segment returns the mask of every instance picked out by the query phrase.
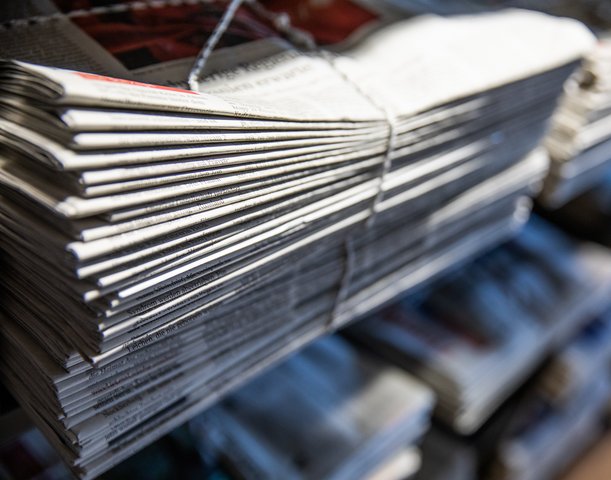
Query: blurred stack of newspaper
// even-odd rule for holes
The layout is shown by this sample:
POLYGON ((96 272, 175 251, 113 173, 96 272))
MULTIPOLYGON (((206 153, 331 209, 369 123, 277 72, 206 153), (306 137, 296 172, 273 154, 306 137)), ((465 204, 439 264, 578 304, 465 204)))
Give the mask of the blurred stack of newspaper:
POLYGON ((504 440, 500 443, 496 459, 487 477, 493 480, 538 480, 554 478, 568 467, 603 431, 603 419, 606 413, 611 392, 611 379, 609 369, 611 358, 611 315, 607 314, 591 323, 559 353, 555 355, 551 362, 541 374, 537 382, 531 389, 531 393, 516 406, 515 415, 504 440))
MULTIPOLYGON (((248 5, 238 12, 239 31, 228 31, 228 43, 211 58, 198 92, 135 82, 133 78, 169 84, 184 78, 192 57, 157 64, 149 58, 167 58, 158 43, 122 42, 114 30, 139 31, 158 21, 217 26, 219 3, 140 3, 10 23, 10 35, 3 30, 0 54, 21 59, 46 49, 31 47, 54 39, 74 47, 60 58, 82 62, 85 51, 100 52, 107 41, 116 56, 95 56, 98 73, 132 62, 141 67, 119 72, 126 80, 9 61, 0 64, 0 161, 3 311, 0 369, 10 390, 79 475, 96 476, 211 404, 221 395, 294 350, 505 237, 525 216, 524 199, 545 173, 547 158, 531 150, 538 144, 564 82, 594 39, 579 23, 522 11, 454 18, 425 17, 389 25, 364 35, 363 24, 379 16, 359 16, 358 37, 340 54, 298 50, 280 35, 266 36, 270 25, 257 23, 248 5), (60 27, 59 37, 42 36, 60 27)), ((167 51, 192 53, 187 44, 171 43, 167 51)))
POLYGON ((359 478, 397 480, 409 478, 419 467, 419 457, 414 445, 428 428, 433 401, 432 392, 401 370, 354 347, 339 337, 331 336, 321 340, 236 392, 216 406, 191 421, 192 430, 200 437, 203 448, 214 448, 218 455, 239 478, 253 480, 265 478, 292 479, 350 479, 359 478))
POLYGON ((471 480, 477 478, 491 480, 551 480, 563 472, 601 433, 607 413, 610 390, 609 380, 611 353, 611 315, 606 313, 600 317, 590 321, 565 345, 561 347, 517 393, 513 395, 475 435, 467 438, 461 437, 437 426, 426 434, 422 447, 422 465, 416 480, 471 480))
POLYGON ((602 37, 594 50, 586 59, 582 68, 567 84, 565 94, 553 119, 551 131, 545 141, 551 160, 550 172, 545 182, 541 200, 550 206, 558 206, 595 185, 611 163, 611 38, 602 37))
POLYGON ((409 297, 368 320, 351 327, 350 334, 362 343, 413 373, 435 389, 439 397, 438 413, 440 418, 462 434, 470 434, 477 430, 503 401, 528 377, 553 347, 570 338, 584 320, 590 319, 608 306, 611 289, 611 256, 607 250, 592 244, 575 244, 558 231, 538 219, 534 219, 517 239, 477 260, 466 268, 438 282, 415 297, 409 297))
POLYGON ((611 164, 611 3, 605 0, 473 0, 465 2, 444 2, 453 5, 465 4, 461 9, 468 12, 468 7, 476 4, 489 7, 514 7, 532 9, 559 16, 575 18, 585 23, 596 33, 599 41, 586 58, 582 67, 567 84, 565 93, 559 109, 554 117, 551 130, 545 141, 551 160, 550 172, 546 180, 540 201, 550 208, 556 208, 595 185, 606 167, 611 164))

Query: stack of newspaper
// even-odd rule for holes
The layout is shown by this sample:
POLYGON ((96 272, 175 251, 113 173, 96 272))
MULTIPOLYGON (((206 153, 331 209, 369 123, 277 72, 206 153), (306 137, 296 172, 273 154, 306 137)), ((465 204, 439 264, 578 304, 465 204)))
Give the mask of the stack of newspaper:
POLYGON ((467 438, 458 436, 439 426, 433 427, 426 435, 421 448, 422 466, 416 478, 420 480, 472 480, 476 478, 490 480, 550 480, 559 476, 598 436, 604 428, 604 420, 608 412, 608 401, 611 390, 609 363, 611 359, 611 316, 607 313, 590 321, 565 345, 559 348, 537 373, 527 381, 475 435, 467 438))
POLYGON ((356 339, 414 374, 432 387, 439 396, 438 416, 461 434, 470 434, 477 430, 506 398, 528 377, 554 346, 561 344, 579 328, 581 323, 607 308, 611 285, 611 256, 606 249, 593 245, 572 244, 561 232, 535 218, 517 239, 477 260, 466 268, 438 282, 414 297, 409 297, 369 319, 351 327, 350 332, 356 339))
POLYGON ((542 192, 542 201, 551 206, 559 206, 595 185, 611 162, 611 39, 606 34, 600 40, 593 52, 587 57, 581 70, 566 84, 566 91, 559 109, 553 119, 551 131, 545 142, 551 158, 551 167, 542 192))
MULTIPOLYGON (((559 109, 554 116, 551 130, 545 142, 551 158, 551 167, 540 200, 547 207, 556 208, 595 185, 604 169, 611 164, 611 4, 605 0, 475 0, 480 6, 515 7, 532 9, 556 15, 578 19, 593 29, 599 40, 597 44, 587 56, 582 67, 567 84, 565 93, 559 109)), ((462 11, 469 10, 466 4, 462 11)), ((445 2, 452 5, 457 2, 445 2)))
POLYGON ((364 478, 407 479, 419 468, 419 458, 414 445, 428 428, 433 401, 432 392, 401 370, 357 349, 339 337, 332 336, 321 340, 236 392, 219 404, 191 421, 192 430, 198 434, 204 447, 213 446, 230 471, 236 472, 238 478, 247 479, 277 478, 286 479, 345 479, 364 478))
POLYGON ((609 363, 611 359, 611 318, 608 314, 591 323, 559 353, 555 355, 531 390, 530 395, 517 407, 513 421, 504 440, 500 443, 495 461, 487 477, 491 480, 534 480, 554 478, 565 470, 603 431, 603 419, 608 409, 608 401, 611 394, 611 379, 609 373, 609 363))
MULTIPOLYGON (((221 395, 294 350, 505 237, 524 217, 524 199, 544 174, 548 160, 539 152, 529 154, 539 141, 563 83, 594 39, 579 23, 527 12, 514 12, 453 18, 426 17, 392 24, 362 37, 342 54, 300 51, 278 36, 242 44, 241 55, 214 56, 197 92, 8 60, 0 64, 0 163, 3 309, 0 371, 11 391, 79 475, 94 477, 212 403, 221 395)), ((156 3, 122 7, 119 18, 80 13, 78 19, 98 33, 108 30, 107 17, 138 23, 143 15, 190 21, 191 15, 216 4, 194 3, 161 6, 156 3)), ((60 16, 13 24, 12 29, 49 28, 72 20, 60 16)), ((113 49, 125 63, 136 56, 118 38, 113 49)), ((23 55, 7 37, 0 50, 4 56, 23 55)), ((170 72, 148 65, 148 79, 170 72)), ((172 72, 185 71, 180 61, 172 72)))

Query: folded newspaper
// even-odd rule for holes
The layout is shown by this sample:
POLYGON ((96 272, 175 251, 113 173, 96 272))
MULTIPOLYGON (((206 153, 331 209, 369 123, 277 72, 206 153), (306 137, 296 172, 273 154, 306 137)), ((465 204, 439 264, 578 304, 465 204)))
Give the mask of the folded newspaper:
POLYGON ((432 392, 403 371, 356 348, 340 337, 330 336, 319 341, 231 395, 219 404, 191 421, 191 429, 201 438, 201 442, 214 448, 238 479, 330 479, 381 478, 398 480, 408 478, 419 465, 419 461, 404 462, 405 449, 417 442, 428 428, 433 401, 432 392), (401 458, 408 469, 401 469, 401 475, 393 476, 394 467, 401 458))
POLYGON ((80 477, 96 476, 194 415, 236 386, 322 334, 360 316, 508 236, 527 216, 529 201, 549 165, 545 154, 536 150, 565 81, 595 40, 581 23, 520 11, 446 18, 427 16, 392 23, 384 12, 352 1, 329 7, 327 20, 339 26, 328 39, 313 25, 302 25, 326 50, 305 50, 286 41, 309 37, 273 30, 279 18, 255 3, 241 7, 202 71, 196 91, 183 89, 195 55, 224 12, 225 2, 139 2, 75 11, 65 7, 73 2, 26 2, 19 9, 37 4, 36 17, 6 21, 0 34, 0 78, 0 226, 3 257, 0 372, 6 385, 80 477))
POLYGON ((559 231, 538 219, 534 219, 517 239, 477 260, 464 269, 435 283, 419 294, 405 299, 369 319, 351 327, 349 332, 355 339, 416 375, 435 390, 439 398, 437 413, 440 419, 461 434, 473 434, 492 414, 496 409, 538 366, 552 348, 563 343, 587 320, 607 308, 611 285, 611 256, 607 250, 592 244, 575 244, 559 231))

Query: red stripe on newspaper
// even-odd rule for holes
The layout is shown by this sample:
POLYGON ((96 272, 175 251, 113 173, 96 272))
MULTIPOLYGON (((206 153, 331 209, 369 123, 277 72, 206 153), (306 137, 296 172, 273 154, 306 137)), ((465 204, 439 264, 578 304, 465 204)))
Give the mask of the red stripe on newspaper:
POLYGON ((89 80, 104 81, 104 82, 117 83, 125 84, 135 86, 155 89, 168 91, 172 91, 180 93, 198 94, 197 92, 173 87, 143 83, 129 80, 103 76, 84 72, 72 72, 75 74, 85 79, 89 80))

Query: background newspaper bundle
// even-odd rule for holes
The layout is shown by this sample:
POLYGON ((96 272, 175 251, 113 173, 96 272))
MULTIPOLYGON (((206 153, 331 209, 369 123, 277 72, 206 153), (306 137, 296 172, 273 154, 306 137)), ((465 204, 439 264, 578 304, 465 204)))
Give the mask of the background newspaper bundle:
MULTIPOLYGON (((431 10, 449 13, 472 10, 477 4, 481 7, 515 7, 532 9, 560 16, 578 19, 593 29, 599 39, 598 43, 587 56, 582 68, 567 84, 565 93, 559 109, 554 116, 551 131, 545 141, 551 160, 550 172, 546 179, 540 201, 550 208, 556 208, 595 185, 611 161, 611 42, 608 32, 611 27, 611 4, 605 0, 482 0, 466 1, 455 0, 448 2, 431 2, 431 10)), ((413 0, 406 0, 407 5, 413 0)))
POLYGON ((462 434, 471 434, 485 422, 494 411, 537 366, 553 347, 565 341, 580 327, 580 323, 607 308, 611 282, 611 258, 606 250, 593 244, 573 244, 561 232, 535 218, 517 239, 477 260, 463 270, 439 281, 420 295, 406 299, 375 316, 352 327, 349 332, 359 341, 416 375, 432 387, 439 396, 438 413, 440 418, 462 434))
POLYGON ((510 399, 501 408, 477 434, 468 438, 457 436, 445 429, 434 427, 426 434, 422 447, 422 466, 416 477, 420 480, 471 480, 475 478, 515 480, 550 480, 565 472, 567 468, 602 432, 608 412, 610 343, 611 325, 607 314, 588 322, 567 344, 560 347, 534 376, 510 399))
POLYGON ((560 106, 553 119, 551 131, 545 142, 551 158, 551 167, 542 194, 542 201, 552 206, 560 205, 595 185, 611 163, 611 38, 604 36, 593 51, 586 59, 582 68, 566 86, 566 91, 560 106))
POLYGON ((414 445, 428 428, 433 401, 432 392, 401 370, 354 347, 340 337, 330 336, 317 342, 234 393, 219 404, 190 422, 191 430, 196 432, 205 448, 213 447, 240 479, 277 478, 288 479, 332 479, 377 478, 376 473, 384 466, 390 471, 398 459, 405 458, 405 448, 412 446, 412 461, 403 463, 400 475, 380 476, 389 479, 405 479, 415 472, 420 464, 414 445))
POLYGON ((611 337, 611 320, 608 314, 586 325, 583 331, 556 355, 540 375, 535 385, 531 387, 530 394, 517 405, 513 421, 499 446, 496 458, 487 478, 491 479, 524 480, 550 479, 562 472, 603 432, 603 420, 608 410, 608 401, 611 390, 609 370, 611 337))
MULTIPOLYGON (((245 44, 238 66, 223 65, 221 55, 209 61, 215 69, 198 85, 202 93, 10 61, 0 66, 2 156, 0 163, 0 224, 4 257, 1 371, 6 384, 69 464, 82 476, 99 474, 212 403, 218 397, 272 363, 325 332, 359 316, 507 235, 525 217, 523 198, 542 177, 548 162, 539 152, 528 155, 540 139, 564 81, 593 39, 579 23, 518 11, 447 19, 428 17, 387 26, 363 37, 341 55, 298 51, 278 36, 245 44)), ((164 83, 186 66, 178 61, 173 69, 147 67, 126 76, 163 75, 164 83)), ((55 17, 45 22, 31 22, 34 29, 66 23, 71 17, 55 17)), ((7 41, 0 49, 8 57, 16 44, 7 41)), ((190 5, 173 7, 191 15, 190 5)))

